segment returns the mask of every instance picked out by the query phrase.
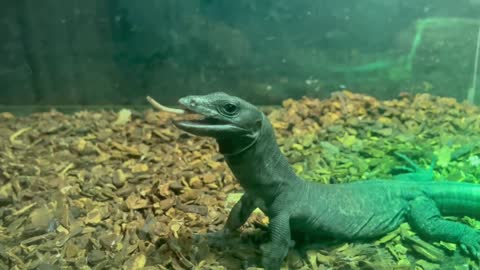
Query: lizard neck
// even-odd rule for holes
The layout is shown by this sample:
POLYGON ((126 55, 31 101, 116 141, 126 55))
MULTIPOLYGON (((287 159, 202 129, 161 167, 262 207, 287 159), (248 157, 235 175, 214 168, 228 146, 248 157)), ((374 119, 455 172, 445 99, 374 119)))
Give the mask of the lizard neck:
MULTIPOLYGON (((242 146, 236 148, 245 150, 231 154, 225 154, 225 159, 231 170, 245 191, 261 198, 267 203, 273 201, 279 193, 301 182, 301 180, 294 172, 286 158, 280 150, 276 141, 274 131, 268 119, 264 117, 261 130, 256 138, 248 142, 243 142, 242 146)), ((221 142, 219 142, 221 149, 222 147, 221 142)))

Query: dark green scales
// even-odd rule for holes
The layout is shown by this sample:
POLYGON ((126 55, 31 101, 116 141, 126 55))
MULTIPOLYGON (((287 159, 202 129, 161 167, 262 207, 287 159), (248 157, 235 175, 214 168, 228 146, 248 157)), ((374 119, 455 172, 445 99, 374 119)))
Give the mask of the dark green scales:
POLYGON ((442 218, 443 215, 480 217, 480 185, 443 181, 433 181, 433 178, 422 172, 400 175, 394 180, 372 180, 343 184, 331 184, 327 185, 304 181, 296 175, 277 145, 272 127, 266 116, 253 105, 239 98, 222 93, 213 93, 208 95, 183 97, 179 101, 187 110, 205 117, 201 120, 175 122, 176 127, 193 134, 212 137, 216 139, 228 165, 246 192, 230 212, 223 234, 237 229, 244 224, 254 209, 259 208, 270 218, 269 231, 271 240, 262 247, 264 268, 270 270, 278 270, 294 242, 312 241, 327 236, 345 240, 364 239, 380 236, 393 230, 406 220, 418 234, 429 240, 441 240, 460 244, 463 251, 475 258, 480 258, 480 234, 469 226, 442 218))

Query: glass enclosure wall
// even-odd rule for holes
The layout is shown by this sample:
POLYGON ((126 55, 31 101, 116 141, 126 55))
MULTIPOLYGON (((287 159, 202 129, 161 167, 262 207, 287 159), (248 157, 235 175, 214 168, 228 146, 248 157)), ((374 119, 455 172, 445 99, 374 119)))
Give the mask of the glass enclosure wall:
POLYGON ((464 100, 473 86, 475 53, 478 42, 480 19, 480 0, 389 0, 340 1, 336 0, 267 0, 263 1, 247 0, 228 1, 210 0, 144 0, 140 1, 122 0, 89 1, 59 0, 19 1, 3 1, 0 14, 0 104, 67 104, 141 104, 148 93, 167 104, 175 102, 182 95, 222 90, 265 104, 277 103, 288 97, 298 98, 303 95, 323 97, 341 89, 369 94, 381 99, 395 97, 401 92, 426 92, 464 100))

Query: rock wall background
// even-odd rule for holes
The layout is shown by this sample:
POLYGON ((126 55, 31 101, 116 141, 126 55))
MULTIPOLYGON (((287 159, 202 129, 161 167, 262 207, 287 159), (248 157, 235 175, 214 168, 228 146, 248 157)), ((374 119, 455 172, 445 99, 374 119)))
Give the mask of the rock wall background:
POLYGON ((173 103, 181 95, 222 90, 265 104, 277 103, 288 97, 298 98, 303 95, 322 97, 343 88, 370 94, 382 99, 397 96, 400 91, 423 92, 454 97, 463 100, 471 84, 480 4, 478 0, 440 1, 325 0, 266 1, 241 0, 237 1, 203 0, 182 1, 166 0, 129 1, 125 0, 83 1, 75 0, 3 1, 0 10, 0 80, 0 104, 15 105, 70 105, 139 104, 144 102, 144 96, 149 94, 166 103, 173 103), (413 41, 418 34, 418 21, 430 17, 439 18, 426 27, 413 59, 405 59, 411 54, 413 41), (455 21, 449 18, 464 18, 455 21))

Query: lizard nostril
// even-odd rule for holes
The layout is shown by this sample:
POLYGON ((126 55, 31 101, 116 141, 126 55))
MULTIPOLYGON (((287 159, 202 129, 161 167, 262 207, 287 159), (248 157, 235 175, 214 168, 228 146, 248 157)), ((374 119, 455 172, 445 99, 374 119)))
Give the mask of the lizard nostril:
POLYGON ((191 102, 190 100, 190 106, 195 107, 197 105, 196 101, 192 100, 191 102))

